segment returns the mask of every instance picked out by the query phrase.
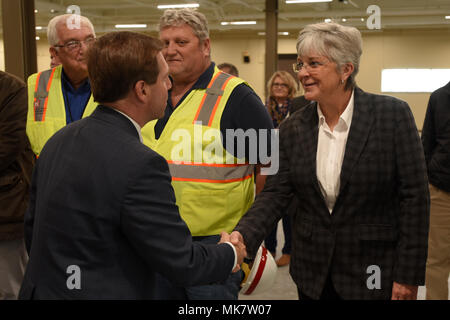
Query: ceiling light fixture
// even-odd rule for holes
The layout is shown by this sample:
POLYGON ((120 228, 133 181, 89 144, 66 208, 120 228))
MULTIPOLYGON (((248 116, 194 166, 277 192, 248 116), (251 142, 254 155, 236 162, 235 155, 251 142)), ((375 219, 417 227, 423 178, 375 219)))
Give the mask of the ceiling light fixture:
MULTIPOLYGON (((289 35, 289 32, 278 32, 278 35, 282 35, 287 36, 289 35)), ((258 35, 263 36, 267 35, 266 34, 266 32, 258 32, 258 35)))
POLYGON ((255 21, 236 21, 232 22, 221 22, 221 25, 255 25, 258 23, 255 21))
POLYGON ((198 8, 199 6, 200 5, 196 3, 193 3, 189 4, 181 4, 163 5, 158 5, 157 8, 160 9, 170 9, 187 8, 198 8))
POLYGON ((445 16, 445 19, 450 20, 450 16, 445 16))
POLYGON ((128 28, 147 28, 147 24, 118 24, 114 26, 116 27, 115 28, 119 29, 128 28))
POLYGON ((328 2, 332 2, 332 0, 286 0, 286 4, 290 4, 307 3, 313 3, 328 2))

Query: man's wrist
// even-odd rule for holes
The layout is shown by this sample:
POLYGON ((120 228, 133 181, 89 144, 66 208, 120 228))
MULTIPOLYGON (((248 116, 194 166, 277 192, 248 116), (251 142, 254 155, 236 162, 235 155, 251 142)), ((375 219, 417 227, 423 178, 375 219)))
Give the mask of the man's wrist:
POLYGON ((232 269, 232 271, 234 270, 237 264, 237 253, 235 248, 233 244, 232 243, 227 241, 228 242, 223 242, 230 245, 233 250, 234 254, 234 261, 232 269))

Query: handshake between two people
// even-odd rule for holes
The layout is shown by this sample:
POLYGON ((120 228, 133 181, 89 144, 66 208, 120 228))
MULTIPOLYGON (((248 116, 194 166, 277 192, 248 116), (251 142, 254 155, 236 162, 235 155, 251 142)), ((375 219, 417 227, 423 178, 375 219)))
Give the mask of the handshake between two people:
POLYGON ((234 273, 240 270, 240 265, 243 263, 244 259, 247 255, 246 246, 245 247, 243 236, 237 231, 233 231, 230 235, 226 232, 222 232, 221 234, 221 238, 219 243, 227 243, 225 242, 231 243, 234 247, 236 251, 237 259, 237 263, 235 267, 232 272, 234 273))

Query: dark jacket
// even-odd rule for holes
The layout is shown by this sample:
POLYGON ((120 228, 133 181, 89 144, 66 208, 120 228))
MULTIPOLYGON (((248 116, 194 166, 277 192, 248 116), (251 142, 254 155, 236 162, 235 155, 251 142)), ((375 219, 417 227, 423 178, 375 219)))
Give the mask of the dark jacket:
POLYGON ((294 97, 296 98, 292 99, 290 109, 290 114, 292 117, 292 113, 293 114, 299 110, 314 102, 312 101, 306 100, 304 96, 302 95, 303 96, 294 97))
POLYGON ((429 212, 429 191, 423 151, 412 113, 405 102, 392 97, 370 94, 356 88, 354 98, 354 111, 340 177, 340 190, 331 216, 322 195, 316 173, 316 160, 318 137, 318 124, 317 103, 310 104, 287 119, 280 127, 280 158, 278 174, 268 177, 264 189, 257 197, 252 207, 235 228, 243 234, 248 254, 254 254, 267 233, 271 231, 283 214, 292 197, 297 197, 297 210, 293 217, 292 228, 292 253, 290 271, 293 279, 304 294, 315 299, 319 299, 329 273, 337 293, 345 299, 387 299, 391 297, 393 282, 412 285, 424 285, 428 238, 429 212), (380 289, 374 289, 367 285, 373 272, 373 266, 379 267, 380 289))
POLYGON ((5 240, 13 240, 23 238, 23 223, 24 215, 28 201, 29 189, 29 183, 31 179, 31 174, 34 162, 34 155, 31 150, 28 138, 26 134, 26 124, 28 107, 27 102, 27 90, 24 83, 17 78, 9 74, 0 71, 0 241, 5 240))
POLYGON ((450 83, 432 93, 430 97, 422 132, 422 139, 428 171, 429 180, 431 184, 438 188, 450 193, 450 83))
POLYGON ((227 244, 215 245, 203 245, 193 242, 188 227, 179 215, 167 162, 161 156, 141 143, 135 127, 126 117, 107 107, 99 106, 90 117, 75 122, 58 131, 46 144, 37 162, 33 175, 30 204, 25 217, 26 232, 25 241, 30 258, 20 293, 19 299, 150 299, 154 297, 156 271, 180 286, 211 283, 225 280, 231 271, 234 260, 233 249, 227 244))

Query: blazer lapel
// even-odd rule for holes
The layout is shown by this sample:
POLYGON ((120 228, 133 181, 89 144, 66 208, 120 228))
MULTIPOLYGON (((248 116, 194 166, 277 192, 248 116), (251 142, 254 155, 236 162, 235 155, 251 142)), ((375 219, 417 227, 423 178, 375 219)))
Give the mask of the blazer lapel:
POLYGON ((351 175, 352 171, 360 156, 366 144, 372 125, 372 118, 369 113, 371 101, 368 99, 368 95, 358 88, 355 89, 354 104, 354 109, 351 126, 346 145, 344 158, 341 170, 339 195, 336 204, 338 203, 339 198, 347 183, 351 175))

